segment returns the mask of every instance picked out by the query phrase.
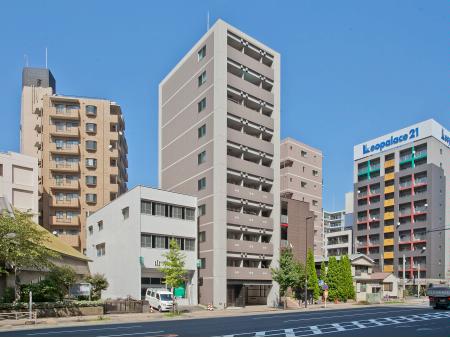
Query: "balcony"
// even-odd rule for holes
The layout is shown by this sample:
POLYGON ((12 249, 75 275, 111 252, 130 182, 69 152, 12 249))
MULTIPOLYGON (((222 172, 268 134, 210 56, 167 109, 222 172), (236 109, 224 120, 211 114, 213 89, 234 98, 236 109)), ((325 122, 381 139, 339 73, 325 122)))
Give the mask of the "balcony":
POLYGON ((238 171, 246 172, 247 173, 266 178, 273 180, 274 178, 274 171, 272 168, 261 165, 245 160, 233 156, 227 155, 227 164, 228 168, 238 171))
POLYGON ((227 48, 227 56, 232 59, 240 63, 245 65, 263 75, 269 78, 274 79, 274 70, 266 65, 258 61, 244 53, 243 53, 228 45, 227 48))
POLYGON ((243 91, 246 93, 273 105, 274 103, 274 94, 265 90, 262 88, 235 75, 235 74, 228 72, 227 75, 227 83, 228 85, 243 91))
POLYGON ((411 161, 413 156, 412 153, 410 154, 400 156, 400 164, 404 163, 405 162, 411 161))
POLYGON ((391 186, 385 187, 384 190, 384 194, 394 193, 393 192, 395 191, 395 187, 393 185, 391 186))
POLYGON ((54 107, 51 107, 49 111, 49 115, 50 117, 54 117, 60 119, 64 119, 79 120, 80 118, 80 110, 78 109, 66 109, 58 110, 54 107))
POLYGON ((56 216, 51 216, 50 219, 50 225, 55 226, 80 226, 80 220, 78 216, 74 216, 70 218, 59 218, 56 216))
POLYGON ((60 146, 57 146, 56 143, 50 143, 50 151, 53 153, 60 154, 75 155, 79 155, 80 153, 80 149, 79 145, 68 145, 68 144, 60 146))
POLYGON ((57 237, 69 245, 75 248, 81 247, 80 246, 80 236, 78 235, 72 235, 62 234, 57 237))
POLYGON ((236 103, 230 100, 227 100, 227 109, 229 113, 260 125, 268 128, 272 130, 274 129, 274 120, 271 118, 263 114, 252 109, 248 108, 244 105, 236 103))
POLYGON ((395 174, 393 173, 387 173, 389 174, 385 174, 384 179, 386 181, 393 180, 395 176, 395 174))
POLYGON ((264 217, 236 212, 227 210, 227 223, 230 224, 242 226, 247 226, 257 228, 262 228, 270 230, 273 230, 273 218, 264 217))
POLYGON ((394 257, 394 252, 384 252, 383 257, 385 259, 393 259, 394 257))
POLYGON ((72 199, 68 200, 59 200, 54 197, 53 197, 50 202, 51 206, 54 207, 58 207, 75 208, 79 208, 80 206, 79 198, 72 199))
POLYGON ((387 207, 394 206, 394 200, 393 198, 391 199, 385 200, 384 203, 384 207, 387 207))
POLYGON ((49 131, 50 135, 66 137, 79 137, 79 128, 75 127, 65 128, 67 127, 62 128, 55 125, 50 125, 49 131))
POLYGON ((399 236, 399 243, 409 243, 411 241, 411 237, 408 235, 406 236, 399 236))
POLYGON ((79 180, 62 180, 52 179, 50 185, 51 183, 51 187, 57 189, 64 189, 77 190, 80 188, 79 184, 79 180))
POLYGON ((387 168, 394 167, 395 163, 395 160, 394 159, 390 159, 392 160, 385 161, 384 166, 384 168, 387 168))
POLYGON ((258 138, 251 135, 245 134, 230 128, 227 128, 227 136, 229 141, 245 146, 258 150, 262 151, 273 156, 274 152, 274 144, 271 143, 258 138))
POLYGON ((288 224, 288 216, 286 215, 280 215, 280 222, 283 224, 288 224))
POLYGON ((394 212, 385 212, 384 215, 384 220, 387 220, 394 219, 394 212))
POLYGON ((419 186, 428 184, 427 183, 427 177, 422 177, 418 178, 415 178, 414 182, 414 186, 419 186))
POLYGON ((270 269, 255 268, 237 267, 227 267, 227 279, 250 280, 268 280, 268 281, 272 280, 272 276, 270 270, 270 269))
POLYGON ((393 265, 384 265, 384 272, 390 272, 392 273, 394 269, 393 270, 393 265))
POLYGON ((79 163, 73 163, 61 162, 51 161, 50 164, 50 170, 54 171, 69 172, 80 172, 80 168, 79 163))
POLYGON ((268 255, 273 256, 273 243, 267 243, 248 241, 227 239, 227 252, 243 253, 254 254, 264 255, 268 255))
POLYGON ((411 214, 411 210, 410 208, 406 208, 404 209, 400 209, 399 212, 399 217, 401 217, 410 216, 411 214))
POLYGON ((426 158, 427 156, 427 150, 422 150, 420 151, 416 151, 414 155, 414 160, 419 160, 423 158, 426 158))
POLYGON ((388 239, 384 239, 383 245, 385 246, 389 246, 394 245, 394 239, 392 238, 388 239))
POLYGON ((384 226, 384 233, 390 233, 394 232, 394 226, 392 225, 388 226, 384 226))
POLYGON ((228 196, 262 203, 270 205, 273 205, 274 201, 273 200, 273 194, 266 192, 240 186, 228 183, 227 186, 227 194, 228 196))
POLYGON ((367 223, 368 219, 367 217, 358 217, 357 219, 357 223, 367 223))

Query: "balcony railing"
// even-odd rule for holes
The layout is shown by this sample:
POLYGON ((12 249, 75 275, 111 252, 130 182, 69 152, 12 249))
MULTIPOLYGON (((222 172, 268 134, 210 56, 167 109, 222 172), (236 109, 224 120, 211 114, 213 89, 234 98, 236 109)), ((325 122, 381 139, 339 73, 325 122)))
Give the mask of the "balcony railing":
POLYGON ((288 216, 286 215, 281 215, 280 218, 281 223, 289 224, 288 223, 288 216))
POLYGON ((415 207, 414 210, 415 213, 423 213, 427 211, 427 207, 423 206, 419 206, 421 207, 415 207))
POLYGON ((403 181, 405 182, 400 182, 400 187, 403 188, 407 188, 412 186, 412 181, 403 181))
POLYGON ((425 184, 427 183, 427 177, 421 177, 419 178, 415 178, 414 183, 416 184, 414 185, 425 184))
POLYGON ((400 162, 409 161, 412 159, 412 154, 406 154, 408 155, 404 155, 400 156, 400 162))
POLYGON ((419 159, 427 156, 427 151, 425 150, 420 150, 422 151, 418 151, 414 154, 415 159, 419 159))
POLYGON ((407 216, 411 214, 411 209, 407 208, 409 209, 400 209, 399 211, 399 215, 402 216, 407 216))

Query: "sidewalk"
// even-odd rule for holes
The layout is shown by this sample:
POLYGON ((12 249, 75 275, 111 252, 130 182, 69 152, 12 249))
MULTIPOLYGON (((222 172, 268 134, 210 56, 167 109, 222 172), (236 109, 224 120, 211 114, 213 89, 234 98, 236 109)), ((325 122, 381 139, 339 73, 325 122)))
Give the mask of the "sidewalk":
POLYGON ((264 305, 256 306, 248 306, 244 308, 231 308, 220 310, 209 311, 198 307, 193 307, 182 309, 188 311, 179 316, 171 317, 166 313, 161 313, 157 312, 151 313, 138 313, 108 314, 100 316, 91 316, 48 318, 38 318, 36 324, 29 323, 28 320, 4 320, 0 321, 0 331, 23 330, 30 329, 92 325, 141 322, 169 320, 183 320, 201 318, 230 317, 235 316, 244 316, 265 313, 276 314, 309 312, 348 309, 358 307, 376 307, 383 306, 420 305, 424 304, 427 300, 414 298, 404 303, 388 304, 360 305, 353 302, 336 304, 332 303, 327 303, 326 309, 323 304, 309 304, 306 310, 303 304, 300 308, 297 303, 293 301, 288 301, 289 308, 285 310, 281 308, 270 308, 264 305))

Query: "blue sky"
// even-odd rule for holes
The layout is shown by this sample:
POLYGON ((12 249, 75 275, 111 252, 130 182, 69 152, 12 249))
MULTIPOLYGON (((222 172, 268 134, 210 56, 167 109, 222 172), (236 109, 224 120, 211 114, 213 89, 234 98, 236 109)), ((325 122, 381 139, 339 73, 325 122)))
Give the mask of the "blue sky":
POLYGON ((139 184, 157 186, 157 112, 158 84, 177 62, 206 31, 206 12, 210 11, 211 22, 221 18, 280 52, 282 56, 282 80, 281 137, 291 136, 320 149, 324 152, 324 209, 343 208, 345 192, 352 189, 352 157, 353 145, 428 118, 434 118, 448 128, 450 120, 448 95, 449 73, 449 2, 445 0, 421 1, 410 0, 272 1, 105 1, 16 1, 0 2, 0 114, 3 123, 0 128, 0 149, 19 151, 21 71, 27 54, 30 66, 41 67, 45 65, 45 46, 49 52, 49 67, 56 77, 58 93, 109 98, 120 103, 125 115, 129 148, 129 187, 139 184))

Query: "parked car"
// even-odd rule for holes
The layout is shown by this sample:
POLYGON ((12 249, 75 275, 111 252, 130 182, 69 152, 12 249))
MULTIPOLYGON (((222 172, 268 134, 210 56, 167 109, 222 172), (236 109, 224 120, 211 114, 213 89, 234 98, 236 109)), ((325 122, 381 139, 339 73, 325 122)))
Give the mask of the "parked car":
POLYGON ((440 286, 438 287, 434 287, 428 288, 427 294, 429 298, 429 304, 435 309, 439 308, 443 308, 448 309, 450 306, 450 287, 440 286))
POLYGON ((161 312, 164 311, 168 311, 172 310, 173 306, 173 295, 170 291, 163 289, 147 289, 146 292, 145 298, 149 303, 150 307, 154 308, 161 312))

